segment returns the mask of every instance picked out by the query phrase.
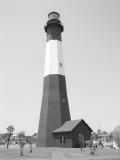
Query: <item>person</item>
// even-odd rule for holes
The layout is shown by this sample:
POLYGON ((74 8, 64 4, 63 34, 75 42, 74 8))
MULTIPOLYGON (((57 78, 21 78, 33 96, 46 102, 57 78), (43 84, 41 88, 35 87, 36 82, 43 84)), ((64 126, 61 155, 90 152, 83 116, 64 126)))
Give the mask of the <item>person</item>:
POLYGON ((92 132, 91 134, 90 141, 91 146, 90 144, 91 150, 91 155, 94 155, 95 147, 94 143, 93 145, 94 137, 94 132, 92 132))
POLYGON ((23 150, 24 146, 26 143, 24 139, 20 139, 19 143, 20 145, 20 155, 23 156, 24 154, 23 155, 23 150))
POLYGON ((93 144, 94 152, 97 147, 97 141, 93 140, 93 144))
POLYGON ((79 141, 79 145, 81 149, 81 151, 82 151, 84 144, 84 136, 81 134, 80 133, 78 139, 79 141))
POLYGON ((81 144, 79 144, 80 146, 82 152, 83 146, 83 142, 82 141, 78 142, 81 144))
POLYGON ((99 139, 99 147, 100 145, 103 149, 104 147, 104 146, 101 139, 99 139))

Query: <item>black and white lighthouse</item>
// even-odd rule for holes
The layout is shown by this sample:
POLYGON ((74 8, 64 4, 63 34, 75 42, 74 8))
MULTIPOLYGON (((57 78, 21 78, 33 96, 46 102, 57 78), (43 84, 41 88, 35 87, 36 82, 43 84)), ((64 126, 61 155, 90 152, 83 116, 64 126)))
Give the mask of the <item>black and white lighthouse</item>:
POLYGON ((52 147, 56 146, 55 143, 54 137, 52 132, 63 125, 66 121, 70 121, 71 120, 68 101, 66 87, 66 82, 64 70, 64 63, 62 53, 62 42, 61 33, 63 32, 64 28, 61 22, 59 13, 55 12, 52 12, 48 14, 48 20, 46 25, 45 26, 45 31, 47 35, 45 62, 44 79, 43 94, 41 107, 40 118, 39 122, 38 133, 37 146, 44 147, 52 147))

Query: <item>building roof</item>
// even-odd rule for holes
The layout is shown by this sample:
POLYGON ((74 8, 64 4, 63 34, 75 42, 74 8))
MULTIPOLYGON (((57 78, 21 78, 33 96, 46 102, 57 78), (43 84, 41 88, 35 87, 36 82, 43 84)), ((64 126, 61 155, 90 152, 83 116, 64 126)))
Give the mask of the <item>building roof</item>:
POLYGON ((80 119, 76 120, 66 121, 62 126, 52 132, 54 133, 67 132, 71 132, 82 120, 85 124, 86 126, 87 124, 87 126, 90 130, 92 132, 93 131, 88 125, 83 119, 80 119))
POLYGON ((79 123, 79 122, 83 120, 81 119, 78 120, 66 121, 62 126, 52 132, 54 133, 65 132, 69 132, 73 130, 79 123))

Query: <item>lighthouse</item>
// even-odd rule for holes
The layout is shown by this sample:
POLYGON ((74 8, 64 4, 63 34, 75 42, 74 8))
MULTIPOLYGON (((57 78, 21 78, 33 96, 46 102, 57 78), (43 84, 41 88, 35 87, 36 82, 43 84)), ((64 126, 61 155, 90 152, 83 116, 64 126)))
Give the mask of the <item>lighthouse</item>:
POLYGON ((44 147, 52 147, 56 146, 55 140, 54 138, 53 131, 62 126, 66 121, 70 121, 71 120, 68 101, 67 94, 66 86, 66 82, 64 68, 64 63, 62 53, 62 39, 61 34, 64 30, 64 28, 61 22, 59 13, 55 12, 52 12, 48 14, 48 19, 46 24, 44 28, 47 36, 46 41, 45 61, 44 76, 43 92, 42 99, 41 107, 39 124, 38 129, 38 133, 37 146, 44 147))

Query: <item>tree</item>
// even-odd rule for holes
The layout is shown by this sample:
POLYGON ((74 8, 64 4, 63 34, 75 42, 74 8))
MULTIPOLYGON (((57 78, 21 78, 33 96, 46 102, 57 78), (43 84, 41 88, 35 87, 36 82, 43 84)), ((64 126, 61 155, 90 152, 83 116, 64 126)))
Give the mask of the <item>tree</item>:
POLYGON ((99 139, 99 135, 97 133, 93 132, 92 137, 94 140, 98 140, 99 139))
POLYGON ((20 146, 20 155, 23 156, 24 155, 23 152, 23 148, 26 143, 25 140, 26 135, 25 137, 25 133, 26 132, 22 131, 18 133, 18 142, 20 146))
POLYGON ((14 127, 15 126, 10 125, 12 126, 8 126, 7 129, 8 134, 7 147, 8 149, 9 145, 10 139, 12 135, 14 130, 15 130, 14 127))
POLYGON ((108 132, 106 131, 102 131, 102 134, 108 136, 108 132))
POLYGON ((33 143, 37 144, 35 143, 37 143, 37 139, 38 135, 39 134, 35 133, 32 135, 33 139, 33 143))
POLYGON ((101 129, 99 129, 98 128, 97 133, 99 137, 102 131, 101 130, 101 129))
POLYGON ((109 134, 109 138, 112 142, 113 141, 114 135, 113 131, 112 133, 111 131, 109 134))
POLYGON ((120 132, 119 132, 114 131, 110 133, 109 138, 113 141, 114 140, 117 144, 120 149, 120 132))

